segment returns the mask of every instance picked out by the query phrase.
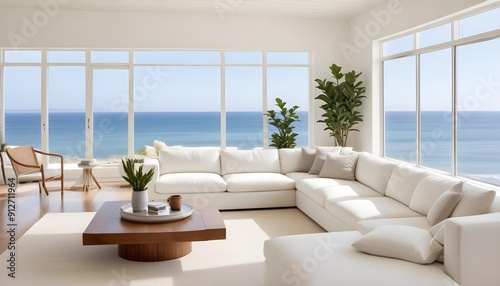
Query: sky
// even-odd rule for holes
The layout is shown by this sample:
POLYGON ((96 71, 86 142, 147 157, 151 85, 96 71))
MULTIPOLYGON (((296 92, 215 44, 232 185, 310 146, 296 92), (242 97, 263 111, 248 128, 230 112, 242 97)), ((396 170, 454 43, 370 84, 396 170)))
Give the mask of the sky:
MULTIPOLYGON (((133 68, 134 78, 135 112, 194 111, 221 111, 221 52, 201 51, 141 51, 135 53, 135 62, 139 64, 133 68), (169 64, 168 66, 154 66, 150 63, 169 64)), ((226 104, 226 111, 262 111, 263 77, 262 52, 226 52, 225 80, 226 104)), ((308 110, 309 81, 308 52, 290 53, 267 52, 267 61, 270 65, 267 69, 267 83, 268 109, 273 108, 275 98, 279 97, 293 105, 300 105, 302 110, 308 110), (290 62, 300 66, 281 66, 290 62)), ((49 110, 84 111, 85 101, 85 68, 81 63, 85 61, 84 52, 49 52, 49 61, 57 63, 77 62, 76 66, 49 66, 48 76, 49 110)), ((105 61, 128 62, 128 52, 98 52, 91 57, 93 62, 101 63, 100 67, 92 70, 93 111, 114 112, 128 110, 129 72, 128 68, 102 63, 105 61)), ((7 110, 40 110, 41 67, 5 67, 5 89, 7 110)), ((40 61, 40 56, 32 53, 11 54, 11 60, 22 61, 40 61)))

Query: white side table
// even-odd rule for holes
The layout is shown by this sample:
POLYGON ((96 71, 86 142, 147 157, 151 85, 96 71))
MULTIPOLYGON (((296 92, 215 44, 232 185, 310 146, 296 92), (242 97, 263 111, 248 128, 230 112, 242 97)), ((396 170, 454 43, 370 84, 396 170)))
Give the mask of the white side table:
POLYGON ((94 168, 100 166, 100 164, 93 163, 91 164, 84 164, 80 163, 76 166, 83 169, 82 175, 80 176, 73 187, 74 188, 81 188, 83 192, 84 191, 88 191, 91 186, 92 186, 94 182, 96 186, 100 189, 101 189, 101 187, 98 182, 92 171, 93 169, 94 168))

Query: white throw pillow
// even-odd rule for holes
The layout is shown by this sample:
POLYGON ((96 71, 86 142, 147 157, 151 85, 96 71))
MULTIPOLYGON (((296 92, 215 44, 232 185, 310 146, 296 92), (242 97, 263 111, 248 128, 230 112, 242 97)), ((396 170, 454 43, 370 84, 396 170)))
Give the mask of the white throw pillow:
POLYGON ((458 179, 446 176, 439 175, 435 174, 428 174, 420 180, 411 199, 410 205, 409 205, 411 209, 425 216, 428 214, 430 209, 437 199, 444 193, 449 190, 460 192, 462 191, 462 182, 458 179))
POLYGON ((319 177, 323 177, 339 179, 350 180, 355 180, 355 170, 357 161, 359 156, 358 154, 346 155, 336 155, 331 153, 326 156, 325 162, 319 174, 319 177))
POLYGON ((362 237, 351 245, 362 252, 374 255, 395 258, 421 264, 429 264, 434 262, 441 253, 443 247, 431 248, 432 235, 428 230, 404 225, 388 225, 377 227, 372 231, 362 237))
POLYGON ((439 223, 449 217, 460 200, 463 193, 450 190, 442 194, 435 202, 430 209, 427 215, 427 220, 431 226, 433 226, 439 223))
POLYGON ((462 198, 455 208, 450 217, 456 217, 476 215, 484 214, 489 211, 494 200, 496 195, 496 191, 492 190, 465 184, 463 188, 462 194, 462 198))
POLYGON ((338 146, 334 147, 324 146, 317 146, 316 149, 316 153, 315 158, 310 170, 309 171, 310 174, 319 174, 323 166, 325 160, 328 153, 331 153, 339 155, 342 149, 342 147, 338 146))

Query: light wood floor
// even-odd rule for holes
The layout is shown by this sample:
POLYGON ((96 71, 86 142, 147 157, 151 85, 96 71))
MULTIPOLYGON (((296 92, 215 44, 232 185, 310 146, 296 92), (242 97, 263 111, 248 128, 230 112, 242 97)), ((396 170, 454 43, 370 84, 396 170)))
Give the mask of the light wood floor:
MULTIPOLYGON (((75 190, 66 189, 73 185, 75 181, 65 182, 65 190, 62 196, 58 188, 60 181, 49 182, 49 197, 43 192, 39 193, 38 188, 38 184, 34 183, 21 184, 18 188, 14 201, 15 205, 16 239, 20 237, 34 224, 47 213, 82 212, 90 212, 97 211, 105 201, 122 200, 129 200, 131 196, 131 189, 124 182, 104 183, 100 182, 102 189, 93 188, 86 192, 75 190)), ((8 213, 9 204, 7 194, 7 185, 0 185, 0 253, 7 249, 9 240, 8 213)))

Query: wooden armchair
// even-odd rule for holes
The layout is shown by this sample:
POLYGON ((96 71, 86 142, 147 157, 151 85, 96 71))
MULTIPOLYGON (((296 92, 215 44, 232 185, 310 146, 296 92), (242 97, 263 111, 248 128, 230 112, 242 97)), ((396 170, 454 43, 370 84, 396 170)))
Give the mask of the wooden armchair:
POLYGON ((40 194, 42 186, 47 196, 49 194, 45 182, 51 180, 61 180, 61 195, 64 191, 64 160, 63 156, 58 154, 48 153, 35 149, 31 146, 21 146, 17 147, 6 148, 6 152, 10 160, 18 183, 23 182, 38 182, 40 194), (48 156, 60 157, 60 170, 44 169, 43 164, 40 164, 37 157, 37 154, 48 156))

